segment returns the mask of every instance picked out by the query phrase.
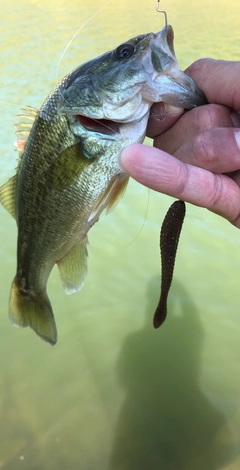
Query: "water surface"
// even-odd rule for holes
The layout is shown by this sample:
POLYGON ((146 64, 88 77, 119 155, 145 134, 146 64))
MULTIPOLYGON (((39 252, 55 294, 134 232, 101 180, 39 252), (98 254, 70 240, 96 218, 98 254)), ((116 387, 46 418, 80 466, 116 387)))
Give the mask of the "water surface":
MULTIPOLYGON (((13 327, 7 317, 9 289, 16 267, 16 223, 1 207, 0 242, 1 264, 0 281, 0 469, 9 470, 108 470, 159 470, 232 470, 240 468, 240 303, 239 289, 240 269, 240 232, 225 221, 207 211, 189 205, 180 242, 175 275, 169 301, 169 316, 163 327, 156 331, 152 327, 152 318, 159 295, 159 228, 172 198, 151 192, 131 180, 125 197, 112 214, 101 219, 91 231, 89 250, 89 274, 85 287, 80 293, 70 297, 64 293, 55 268, 49 280, 48 289, 58 327, 59 341, 53 348, 41 341, 30 329, 20 330, 13 327)), ((77 65, 116 46, 131 37, 144 32, 160 30, 164 19, 155 12, 155 2, 126 0, 114 1, 97 15, 77 34, 58 66, 62 53, 72 36, 104 2, 81 2, 73 0, 15 1, 1 3, 0 85, 1 116, 0 166, 0 184, 13 174, 17 156, 13 149, 14 125, 21 106, 28 105, 39 107, 59 79, 77 65)), ((239 60, 239 1, 174 1, 162 4, 175 31, 175 49, 182 69, 201 56, 239 60)))

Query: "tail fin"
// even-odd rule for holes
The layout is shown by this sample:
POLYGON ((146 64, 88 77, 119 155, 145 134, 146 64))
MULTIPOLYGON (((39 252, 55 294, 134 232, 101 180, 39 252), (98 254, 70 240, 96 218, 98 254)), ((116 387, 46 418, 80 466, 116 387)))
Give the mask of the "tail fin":
POLYGON ((57 342, 57 331, 51 305, 46 292, 42 294, 35 294, 31 292, 27 293, 21 292, 16 282, 16 277, 13 281, 11 288, 9 306, 9 317, 13 324, 20 327, 25 327, 29 326, 31 328, 44 340, 53 345, 57 342))

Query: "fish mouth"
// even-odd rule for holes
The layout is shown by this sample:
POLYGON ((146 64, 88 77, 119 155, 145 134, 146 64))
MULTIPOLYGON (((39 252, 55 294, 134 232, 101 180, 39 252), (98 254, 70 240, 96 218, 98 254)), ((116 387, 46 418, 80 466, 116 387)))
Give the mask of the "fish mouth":
POLYGON ((148 115, 150 110, 148 109, 144 114, 139 117, 120 121, 116 121, 108 119, 100 118, 93 118, 80 114, 73 115, 77 122, 81 124, 81 125, 86 131, 99 134, 108 136, 112 136, 117 134, 121 134, 121 129, 123 125, 133 124, 137 123, 141 121, 148 115))
POLYGON ((98 119, 90 118, 86 116, 78 114, 74 116, 76 117, 76 119, 81 125, 86 130, 95 133, 99 133, 105 135, 110 135, 110 136, 120 132, 120 122, 116 122, 111 120, 103 119, 98 119))
POLYGON ((156 90, 159 94, 160 100, 155 97, 154 101, 162 101, 171 105, 187 109, 191 109, 195 107, 207 104, 207 100, 203 92, 199 88, 193 79, 180 70, 175 54, 173 42, 174 38, 173 28, 168 24, 165 28, 158 33, 153 35, 151 47, 151 59, 154 71, 152 75, 153 84, 155 84, 156 90))

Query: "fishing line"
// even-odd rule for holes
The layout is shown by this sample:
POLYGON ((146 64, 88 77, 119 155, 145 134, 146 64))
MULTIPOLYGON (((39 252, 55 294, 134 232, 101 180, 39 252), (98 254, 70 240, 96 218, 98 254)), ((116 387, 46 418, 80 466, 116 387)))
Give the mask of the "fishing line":
MULTIPOLYGON (((106 122, 102 122, 102 120, 99 120, 95 118, 89 118, 89 120, 95 122, 95 123, 100 125, 100 126, 110 130, 111 132, 112 133, 118 135, 121 133, 117 131, 111 127, 106 124, 106 122)), ((90 134, 91 132, 96 133, 96 132, 104 135, 105 134, 100 132, 102 131, 95 131, 94 129, 92 130, 93 131, 89 130, 90 134)), ((109 121, 109 122, 116 123, 116 121, 110 120, 109 121)), ((121 123, 123 122, 119 122, 119 125, 123 124, 121 123)), ((107 121, 107 119, 103 119, 106 121, 107 121)), ((118 122, 117 123, 118 125, 118 122)), ((84 128, 84 125, 83 126, 84 128)))
POLYGON ((116 250, 120 250, 125 249, 128 247, 135 241, 142 231, 147 219, 148 209, 149 209, 150 195, 150 189, 148 188, 146 188, 148 194, 146 207, 144 213, 143 221, 139 229, 134 237, 125 245, 117 247, 113 245, 113 244, 109 242, 103 237, 99 234, 97 230, 95 232, 99 238, 101 240, 105 243, 112 248, 116 250))
MULTIPOLYGON (((149 115, 148 121, 157 117, 160 122, 164 122, 168 116, 172 116, 179 115, 179 118, 181 115, 183 115, 178 112, 177 111, 175 112, 166 113, 166 115, 164 115, 161 113, 158 114, 154 113, 154 115, 149 115)), ((183 108, 180 109, 183 109, 183 112, 188 111, 183 108)), ((157 102, 153 104, 157 104, 162 102, 157 102)))
POLYGON ((20 103, 19 105, 8 102, 2 101, 0 101, 0 104, 2 104, 15 107, 21 108, 22 105, 20 103))
POLYGON ((58 78, 59 68, 62 60, 66 52, 75 38, 82 29, 98 14, 104 9, 111 3, 115 0, 110 0, 101 7, 94 13, 90 16, 86 22, 82 24, 82 25, 76 32, 72 37, 63 51, 60 57, 59 61, 57 65, 56 72, 56 80, 58 83, 58 78))
POLYGON ((147 188, 148 192, 147 202, 145 211, 144 216, 144 218, 141 226, 139 230, 133 239, 127 244, 122 247, 122 249, 124 249, 128 247, 135 241, 142 231, 147 219, 147 215, 149 206, 150 198, 150 190, 151 189, 147 188))

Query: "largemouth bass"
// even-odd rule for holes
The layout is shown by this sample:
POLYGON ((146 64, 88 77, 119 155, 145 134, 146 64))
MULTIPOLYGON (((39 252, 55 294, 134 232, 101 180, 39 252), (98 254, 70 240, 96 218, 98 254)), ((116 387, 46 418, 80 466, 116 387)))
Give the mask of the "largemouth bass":
POLYGON ((2 204, 16 220, 18 228, 17 257, 17 271, 11 287, 9 306, 9 315, 12 322, 19 327, 29 326, 43 339, 52 344, 57 342, 57 331, 52 309, 46 290, 47 281, 53 266, 57 263, 65 291, 69 294, 75 293, 83 286, 87 271, 87 234, 105 208, 110 211, 116 204, 126 188, 128 177, 118 165, 118 156, 124 147, 135 142, 143 142, 145 135, 150 108, 153 103, 162 101, 175 106, 189 109, 206 103, 204 96, 193 80, 180 70, 174 52, 172 27, 168 26, 156 34, 152 33, 136 36, 113 50, 78 67, 63 78, 47 98, 39 111, 29 108, 24 108, 17 131, 20 159, 16 174, 0 190, 0 199, 2 204), (32 125, 27 124, 27 120, 33 121, 32 125))

